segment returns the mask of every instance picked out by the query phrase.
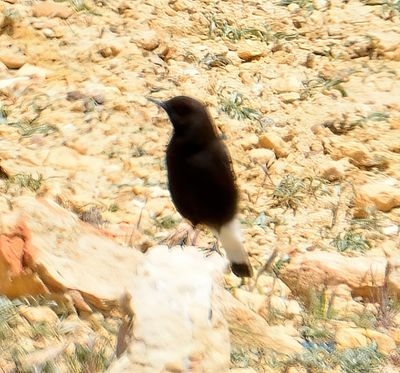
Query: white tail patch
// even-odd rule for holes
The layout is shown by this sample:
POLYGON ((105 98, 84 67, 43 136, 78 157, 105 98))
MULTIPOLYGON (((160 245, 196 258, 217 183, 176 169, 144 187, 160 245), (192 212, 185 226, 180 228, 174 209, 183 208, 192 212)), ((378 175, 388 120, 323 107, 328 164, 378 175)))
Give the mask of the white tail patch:
POLYGON ((248 257, 247 253, 244 249, 239 220, 234 219, 226 224, 222 226, 219 232, 219 237, 222 244, 226 252, 228 258, 231 263, 248 263, 248 257))

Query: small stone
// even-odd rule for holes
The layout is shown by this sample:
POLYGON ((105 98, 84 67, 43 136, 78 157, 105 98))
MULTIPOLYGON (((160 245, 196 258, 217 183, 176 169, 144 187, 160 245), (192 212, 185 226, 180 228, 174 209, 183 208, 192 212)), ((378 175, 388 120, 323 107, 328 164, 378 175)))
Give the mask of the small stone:
POLYGON ((178 361, 176 362, 170 362, 165 364, 163 371, 164 371, 167 373, 182 373, 186 370, 183 364, 183 362, 178 361))
POLYGON ((264 134, 259 137, 259 145, 261 148, 265 148, 270 149, 274 151, 277 157, 281 158, 282 157, 286 157, 289 153, 287 146, 287 144, 277 135, 273 133, 267 133, 269 134, 264 134))
POLYGON ((275 154, 272 150, 264 148, 258 148, 254 149, 251 149, 249 153, 250 158, 255 161, 261 164, 266 165, 270 165, 274 160, 275 162, 276 158, 275 154))
POLYGON ((250 40, 249 40, 242 42, 239 46, 237 52, 238 57, 243 60, 247 62, 249 62, 255 59, 257 59, 263 56, 265 51, 264 47, 259 42, 250 40))
POLYGON ((253 133, 254 134, 245 134, 242 139, 239 140, 238 143, 244 150, 250 150, 256 147, 258 143, 258 137, 257 135, 253 133))
POLYGON ((300 94, 297 92, 286 92, 288 93, 283 93, 278 97, 285 103, 292 103, 296 101, 299 101, 301 98, 300 94))
POLYGON ((33 17, 47 17, 51 18, 58 17, 63 19, 67 19, 69 17, 74 13, 73 10, 59 3, 49 1, 45 2, 41 2, 32 6, 33 17))
POLYGON ((367 338, 364 334, 364 330, 359 328, 344 327, 339 329, 336 333, 336 337, 337 347, 340 350, 350 348, 355 348, 367 346, 369 342, 367 338))
POLYGON ((52 38, 58 37, 56 35, 56 34, 53 29, 48 28, 44 28, 42 31, 42 32, 46 37, 51 39, 52 38))
POLYGON ((288 5, 287 9, 292 13, 295 13, 299 11, 300 7, 297 3, 292 2, 288 5))
POLYGON ((67 93, 67 97, 66 97, 68 101, 75 101, 85 99, 87 96, 81 92, 79 91, 71 91, 67 93))
POLYGON ((384 212, 388 212, 394 208, 400 206, 400 191, 399 187, 395 187, 381 182, 375 182, 373 183, 368 183, 363 185, 357 189, 357 194, 355 204, 356 208, 366 211, 372 207, 384 212))
POLYGON ((345 177, 346 167, 347 162, 342 160, 340 161, 327 161, 322 163, 320 167, 320 172, 322 177, 327 180, 330 181, 335 181, 343 179, 345 177))
POLYGON ((159 46, 160 42, 156 32, 152 30, 147 30, 137 33, 132 39, 135 44, 140 47, 146 50, 151 51, 155 49, 159 46))
POLYGON ((8 68, 7 67, 4 63, 0 61, 0 73, 3 73, 8 72, 8 68))
POLYGON ((386 235, 397 235, 399 232, 399 226, 394 224, 386 226, 385 226, 381 228, 382 233, 386 235))
POLYGON ((9 69, 18 69, 23 66, 26 62, 26 60, 25 56, 9 52, 0 52, 0 61, 6 65, 9 69))
POLYGON ((381 333, 375 330, 367 329, 365 331, 365 336, 376 343, 378 346, 378 351, 384 354, 389 354, 396 349, 396 344, 394 340, 389 336, 386 334, 381 333))
POLYGON ((367 146, 359 142, 355 141, 349 141, 337 140, 332 144, 334 148, 332 154, 332 158, 337 159, 348 157, 353 164, 358 167, 371 167, 376 165, 376 161, 371 155, 371 153, 367 146))
POLYGON ((266 297, 263 295, 255 293, 251 293, 247 291, 243 290, 239 288, 234 288, 233 291, 233 296, 248 307, 255 312, 259 312, 265 305, 266 297))
POLYGON ((306 67, 312 69, 315 67, 316 63, 316 57, 314 53, 308 53, 307 56, 305 64, 306 67))
POLYGON ((13 78, 0 80, 0 91, 4 90, 11 91, 23 90, 24 89, 30 84, 30 78, 26 77, 15 77, 17 78, 13 78))
POLYGON ((103 105, 105 101, 105 99, 103 95, 99 94, 97 94, 92 97, 95 102, 99 105, 103 105))
POLYGON ((286 316, 290 318, 298 315, 301 315, 302 311, 302 309, 299 303, 295 300, 292 299, 288 301, 286 312, 286 316))
POLYGON ((20 307, 20 311, 21 315, 27 319, 30 323, 33 323, 44 322, 52 324, 58 323, 59 321, 57 314, 52 310, 48 307, 42 306, 38 307, 20 307))
POLYGON ((101 56, 105 58, 110 57, 114 57, 118 55, 120 51, 116 46, 110 45, 112 46, 106 46, 98 50, 98 52, 101 56))
POLYGON ((18 70, 17 75, 20 76, 26 76, 35 78, 46 79, 47 75, 49 74, 49 70, 40 67, 29 64, 25 64, 18 70))
POLYGON ((299 92, 300 90, 304 88, 303 83, 303 77, 298 74, 291 73, 284 76, 280 76, 280 77, 271 81, 271 86, 273 90, 277 93, 295 92, 299 92))

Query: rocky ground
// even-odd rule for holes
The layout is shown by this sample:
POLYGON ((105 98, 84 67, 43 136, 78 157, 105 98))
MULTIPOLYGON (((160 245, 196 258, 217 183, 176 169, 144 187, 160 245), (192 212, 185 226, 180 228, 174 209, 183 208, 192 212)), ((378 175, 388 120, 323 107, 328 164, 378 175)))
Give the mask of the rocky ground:
MULTIPOLYGON (((394 372, 400 370, 400 112, 400 4, 398 0, 356 1, 288 0, 281 3, 257 0, 251 2, 178 0, 160 1, 91 1, 75 0, 56 2, 9 0, 0 2, 0 205, 2 217, 29 209, 21 232, 11 235, 10 220, 3 218, 0 225, 0 270, 3 281, 0 308, 0 370, 7 372, 104 372, 115 358, 114 349, 122 314, 101 303, 113 296, 78 287, 91 280, 65 284, 62 275, 58 278, 53 260, 31 261, 24 245, 16 266, 7 250, 22 237, 51 234, 59 247, 80 229, 76 220, 66 227, 48 225, 41 232, 36 223, 51 215, 52 208, 41 217, 33 198, 52 200, 86 224, 84 230, 99 230, 116 244, 146 252, 184 224, 172 205, 167 188, 164 153, 172 129, 165 114, 145 99, 150 96, 161 100, 185 93, 205 102, 230 150, 241 192, 240 217, 248 251, 258 276, 246 283, 227 273, 224 284, 238 301, 260 316, 269 328, 267 343, 248 331, 231 327, 230 367, 236 372, 394 372)), ((204 230, 199 246, 210 247, 212 236, 204 230)), ((118 260, 110 277, 119 277, 118 260)), ((77 264, 78 272, 87 271, 77 264)))

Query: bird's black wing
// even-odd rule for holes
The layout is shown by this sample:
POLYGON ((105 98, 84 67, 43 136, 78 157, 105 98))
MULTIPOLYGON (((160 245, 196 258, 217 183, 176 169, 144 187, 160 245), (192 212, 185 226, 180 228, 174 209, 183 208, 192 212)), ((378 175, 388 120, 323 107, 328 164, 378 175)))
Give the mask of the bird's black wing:
POLYGON ((187 160, 189 170, 188 175, 191 179, 192 194, 197 206, 197 210, 202 223, 218 226, 232 219, 236 211, 237 201, 237 192, 232 164, 229 154, 224 144, 221 141, 217 140, 212 142, 202 150, 190 156, 187 160))

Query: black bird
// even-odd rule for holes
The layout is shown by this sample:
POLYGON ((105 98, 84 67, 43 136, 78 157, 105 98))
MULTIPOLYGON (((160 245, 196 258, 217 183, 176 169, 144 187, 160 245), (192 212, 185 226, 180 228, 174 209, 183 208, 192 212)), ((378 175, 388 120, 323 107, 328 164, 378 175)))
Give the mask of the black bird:
POLYGON ((238 197, 238 192, 235 181, 235 177, 227 149, 216 133, 212 120, 206 108, 201 102, 186 96, 178 96, 166 101, 148 99, 155 103, 166 111, 173 126, 173 134, 168 145, 166 155, 169 188, 173 202, 179 213, 191 222, 195 228, 199 223, 208 226, 220 239, 229 259, 233 273, 240 277, 252 277, 252 269, 248 256, 243 246, 239 223, 235 216, 237 211, 238 197))

